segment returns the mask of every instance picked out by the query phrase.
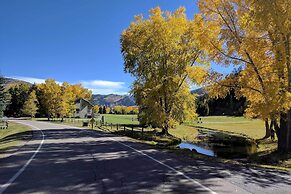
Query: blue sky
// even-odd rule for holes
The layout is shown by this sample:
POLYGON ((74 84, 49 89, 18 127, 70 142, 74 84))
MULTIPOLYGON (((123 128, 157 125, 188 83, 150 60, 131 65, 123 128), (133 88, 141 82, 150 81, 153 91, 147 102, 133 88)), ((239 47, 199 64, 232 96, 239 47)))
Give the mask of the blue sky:
POLYGON ((139 14, 148 15, 148 10, 159 5, 162 10, 166 10, 173 11, 181 6, 187 7, 187 17, 192 18, 198 11, 195 1, 187 0, 24 0, 0 0, 0 72, 3 76, 12 77, 33 82, 39 83, 48 78, 52 78, 60 82, 81 83, 86 87, 92 89, 94 93, 108 94, 113 93, 123 94, 128 92, 133 79, 129 74, 125 74, 123 70, 123 60, 120 51, 120 44, 119 40, 121 32, 128 27, 134 16, 139 14))

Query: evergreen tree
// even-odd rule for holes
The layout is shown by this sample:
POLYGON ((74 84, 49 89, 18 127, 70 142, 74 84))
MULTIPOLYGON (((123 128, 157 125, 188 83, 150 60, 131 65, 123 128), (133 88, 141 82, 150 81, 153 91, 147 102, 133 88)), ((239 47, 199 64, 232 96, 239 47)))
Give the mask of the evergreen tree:
POLYGON ((18 117, 22 115, 21 108, 23 107, 24 103, 27 99, 31 90, 29 85, 27 84, 17 84, 9 88, 8 92, 10 96, 10 102, 7 106, 6 110, 5 111, 5 115, 8 116, 18 117))
POLYGON ((102 114, 103 114, 103 107, 101 105, 99 108, 99 113, 102 114))
POLYGON ((5 92, 4 79, 3 77, 0 77, 0 117, 1 119, 4 115, 4 111, 8 102, 8 96, 6 90, 5 92))
POLYGON ((103 106, 103 114, 106 114, 107 113, 106 106, 103 106))

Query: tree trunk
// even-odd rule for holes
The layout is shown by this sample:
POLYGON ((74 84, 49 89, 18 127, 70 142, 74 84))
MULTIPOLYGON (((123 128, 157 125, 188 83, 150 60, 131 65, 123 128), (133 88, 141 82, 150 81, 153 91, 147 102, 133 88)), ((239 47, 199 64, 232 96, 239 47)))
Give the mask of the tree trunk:
POLYGON ((286 134, 287 138, 286 136, 287 140, 286 142, 287 144, 287 151, 290 152, 291 152, 291 109, 289 109, 287 113, 287 130, 286 134))
POLYGON ((274 126, 277 137, 279 138, 280 132, 280 128, 276 119, 274 119, 273 122, 274 122, 274 126))
POLYGON ((268 119, 265 119, 265 137, 262 139, 266 139, 270 137, 271 135, 271 128, 268 122, 268 119))
MULTIPOLYGON (((291 33, 289 32, 288 32, 285 38, 285 42, 286 58, 286 63, 288 74, 288 92, 291 93, 291 63, 290 58, 291 60, 290 52, 291 54, 290 45, 290 41, 291 33)), ((287 113, 287 120, 286 143, 286 151, 291 152, 291 107, 289 107, 289 109, 287 113)))
POLYGON ((168 134, 169 126, 169 119, 168 118, 164 121, 164 125, 163 125, 161 134, 164 135, 168 135, 169 133, 168 134))
POLYGON ((161 134, 164 135, 168 135, 169 133, 168 134, 168 130, 165 126, 164 128, 163 126, 161 134))
POLYGON ((279 129, 277 133, 278 141, 278 151, 284 153, 287 151, 288 151, 288 143, 287 139, 288 139, 287 135, 288 125, 288 117, 286 113, 281 113, 280 116, 280 125, 279 129))

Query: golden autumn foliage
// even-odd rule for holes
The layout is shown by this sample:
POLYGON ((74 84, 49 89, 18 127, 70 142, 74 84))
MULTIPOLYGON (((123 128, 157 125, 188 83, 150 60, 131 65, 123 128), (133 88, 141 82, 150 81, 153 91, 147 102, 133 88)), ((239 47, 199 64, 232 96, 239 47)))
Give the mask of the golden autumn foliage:
POLYGON ((23 106, 22 111, 24 115, 28 115, 32 117, 31 118, 35 117, 35 115, 37 112, 38 108, 37 106, 38 102, 35 91, 33 90, 29 95, 26 101, 25 101, 23 106))
POLYGON ((98 113, 99 112, 99 108, 101 108, 97 105, 96 104, 93 108, 93 113, 98 113))
POLYGON ((47 79, 44 83, 37 85, 37 86, 39 93, 38 98, 39 96, 39 102, 44 109, 45 113, 48 117, 57 117, 60 107, 60 103, 61 87, 52 79, 47 79))
POLYGON ((114 106, 112 109, 113 113, 116 114, 138 114, 138 107, 134 106, 114 106))
POLYGON ((73 91, 73 86, 71 85, 66 82, 64 82, 61 87, 61 91, 59 99, 60 100, 59 115, 59 116, 63 118, 64 117, 72 117, 74 114, 76 108, 75 105, 75 101, 77 97, 76 96, 73 91))
MULTIPOLYGON (((224 65, 234 64, 243 67, 234 80, 234 77, 215 77, 215 83, 211 88, 211 94, 215 96, 222 96, 226 94, 228 90, 233 88, 237 90, 237 94, 245 96, 248 100, 250 104, 247 110, 247 115, 252 116, 258 116, 264 119, 274 117, 278 117, 280 110, 288 108, 290 100, 286 95, 282 95, 282 85, 280 86, 281 79, 279 75, 278 62, 274 57, 272 40, 266 29, 260 30, 257 27, 263 24, 261 20, 267 21, 265 18, 260 20, 254 18, 254 10, 262 10, 257 7, 253 7, 254 1, 245 1, 233 0, 229 1, 213 0, 203 0, 198 3, 201 12, 194 18, 199 27, 198 34, 204 51, 206 51, 209 57, 217 63, 224 65)), ((266 1, 255 1, 264 4, 266 1)), ((287 72, 281 72, 286 75, 287 72)), ((268 7, 272 7, 270 4, 268 7)))
POLYGON ((201 48, 207 53, 210 59, 217 63, 227 66, 231 64, 235 65, 241 68, 236 74, 225 77, 213 72, 209 73, 210 83, 209 89, 212 96, 224 96, 231 89, 235 89, 237 96, 243 96, 247 98, 249 105, 246 111, 246 115, 250 117, 259 117, 266 121, 266 133, 270 128, 268 122, 270 118, 277 129, 279 139, 281 138, 280 131, 285 131, 287 137, 291 128, 291 124, 288 129, 284 123, 291 119, 291 97, 290 99, 291 85, 290 46, 291 28, 290 16, 291 12, 291 2, 288 0, 280 0, 276 1, 268 0, 248 0, 244 1, 236 0, 202 0, 198 1, 200 13, 195 16, 196 25, 199 26, 197 33, 201 48), (289 118, 283 118, 282 115, 288 112, 289 118), (282 125, 279 128, 278 121, 279 117, 282 125))
POLYGON ((191 80, 198 84, 204 81, 206 73, 205 69, 210 66, 204 59, 198 43, 196 40, 197 36, 195 31, 196 23, 187 19, 184 7, 179 8, 174 12, 164 12, 158 7, 151 10, 149 19, 145 19, 141 16, 136 16, 134 22, 122 33, 121 38, 122 53, 124 58, 124 63, 125 71, 133 75, 136 79, 132 87, 132 92, 140 109, 139 118, 142 124, 150 124, 162 128, 164 134, 168 134, 168 129, 176 124, 192 118, 196 116, 194 100, 195 96, 191 95, 189 83, 191 80))
POLYGON ((39 102, 46 116, 51 117, 71 117, 74 115, 76 107, 75 106, 75 101, 79 98, 90 99, 92 95, 91 91, 85 88, 83 88, 81 84, 70 85, 69 83, 65 82, 61 85, 60 85, 54 81, 56 80, 48 79, 44 82, 46 83, 39 84, 37 85, 39 102))

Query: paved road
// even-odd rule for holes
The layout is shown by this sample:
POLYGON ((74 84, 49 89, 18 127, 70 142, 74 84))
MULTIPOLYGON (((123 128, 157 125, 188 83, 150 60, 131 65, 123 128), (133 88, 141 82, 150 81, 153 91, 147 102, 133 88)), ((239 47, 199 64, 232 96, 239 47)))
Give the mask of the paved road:
POLYGON ((33 134, 33 139, 11 156, 0 160, 0 193, 265 193, 291 193, 291 177, 289 173, 280 172, 222 164, 215 162, 200 160, 180 158, 174 154, 155 149, 150 146, 135 142, 125 137, 120 137, 109 134, 43 122, 29 121, 18 121, 36 127, 33 134))

